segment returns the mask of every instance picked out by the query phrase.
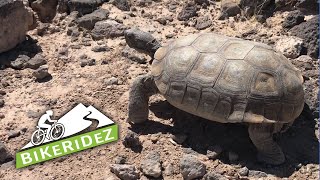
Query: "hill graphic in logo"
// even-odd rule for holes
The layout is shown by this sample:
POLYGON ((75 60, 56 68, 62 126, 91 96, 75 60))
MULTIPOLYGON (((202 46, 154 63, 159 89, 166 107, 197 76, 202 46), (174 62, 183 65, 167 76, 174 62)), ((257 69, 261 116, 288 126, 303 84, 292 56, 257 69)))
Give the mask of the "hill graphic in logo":
POLYGON ((20 168, 45 161, 58 157, 80 151, 100 145, 112 142, 118 140, 118 126, 110 119, 92 106, 87 107, 80 103, 67 113, 57 120, 51 120, 52 111, 48 110, 39 120, 37 128, 32 135, 30 142, 25 145, 16 155, 16 168, 20 168))

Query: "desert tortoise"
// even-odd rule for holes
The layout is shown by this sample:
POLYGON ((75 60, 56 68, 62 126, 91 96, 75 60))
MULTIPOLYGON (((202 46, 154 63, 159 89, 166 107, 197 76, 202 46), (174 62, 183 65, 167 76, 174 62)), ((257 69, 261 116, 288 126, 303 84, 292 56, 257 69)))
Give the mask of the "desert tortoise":
POLYGON ((125 32, 126 40, 129 46, 154 56, 152 64, 151 74, 140 76, 135 80, 131 88, 129 98, 129 115, 128 120, 134 123, 141 123, 148 119, 148 101, 150 96, 157 93, 162 94, 170 104, 180 109, 203 118, 223 123, 235 123, 242 122, 249 123, 249 134, 252 141, 258 150, 258 160, 273 164, 282 164, 286 159, 281 149, 272 139, 273 134, 281 131, 283 127, 290 125, 302 112, 304 105, 303 79, 301 73, 281 54, 273 50, 270 46, 260 43, 233 38, 211 33, 205 34, 193 34, 176 40, 163 47, 149 34, 136 29, 132 29, 125 32))

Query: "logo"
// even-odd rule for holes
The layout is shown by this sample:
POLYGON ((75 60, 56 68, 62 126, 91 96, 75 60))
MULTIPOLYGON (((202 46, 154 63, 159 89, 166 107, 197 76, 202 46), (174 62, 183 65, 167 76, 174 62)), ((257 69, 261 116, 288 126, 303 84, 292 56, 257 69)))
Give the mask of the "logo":
POLYGON ((110 119, 92 106, 87 107, 80 103, 67 113, 57 120, 52 120, 53 111, 49 110, 41 116, 36 127, 36 129, 32 134, 30 142, 25 145, 16 155, 16 168, 20 168, 35 164, 59 157, 108 143, 118 140, 118 126, 110 119))

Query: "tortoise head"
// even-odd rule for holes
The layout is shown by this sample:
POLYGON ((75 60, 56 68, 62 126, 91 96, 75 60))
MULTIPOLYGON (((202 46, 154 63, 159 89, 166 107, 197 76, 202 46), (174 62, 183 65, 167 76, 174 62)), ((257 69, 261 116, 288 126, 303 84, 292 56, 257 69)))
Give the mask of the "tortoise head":
POLYGON ((130 47, 135 49, 140 52, 150 55, 153 59, 154 54, 159 47, 161 47, 160 43, 149 33, 142 31, 136 28, 132 29, 130 29, 125 31, 124 33, 126 41, 129 46, 130 47))

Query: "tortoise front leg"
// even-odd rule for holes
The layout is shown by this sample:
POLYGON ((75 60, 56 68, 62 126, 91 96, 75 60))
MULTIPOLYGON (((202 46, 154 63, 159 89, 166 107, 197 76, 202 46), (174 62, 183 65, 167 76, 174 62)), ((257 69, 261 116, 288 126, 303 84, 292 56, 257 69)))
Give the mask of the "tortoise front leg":
POLYGON ((249 130, 249 135, 253 143, 256 147, 258 151, 258 153, 257 157, 259 161, 262 161, 266 163, 274 165, 278 165, 284 163, 285 161, 285 157, 280 147, 273 139, 273 134, 275 129, 274 124, 250 124, 249 127, 248 132, 249 130))
POLYGON ((133 83, 129 93, 129 105, 128 109, 129 113, 128 117, 128 121, 135 123, 141 123, 147 120, 149 111, 148 106, 149 97, 157 93, 158 91, 157 87, 156 86, 152 75, 142 75, 137 77, 135 81, 133 83))

